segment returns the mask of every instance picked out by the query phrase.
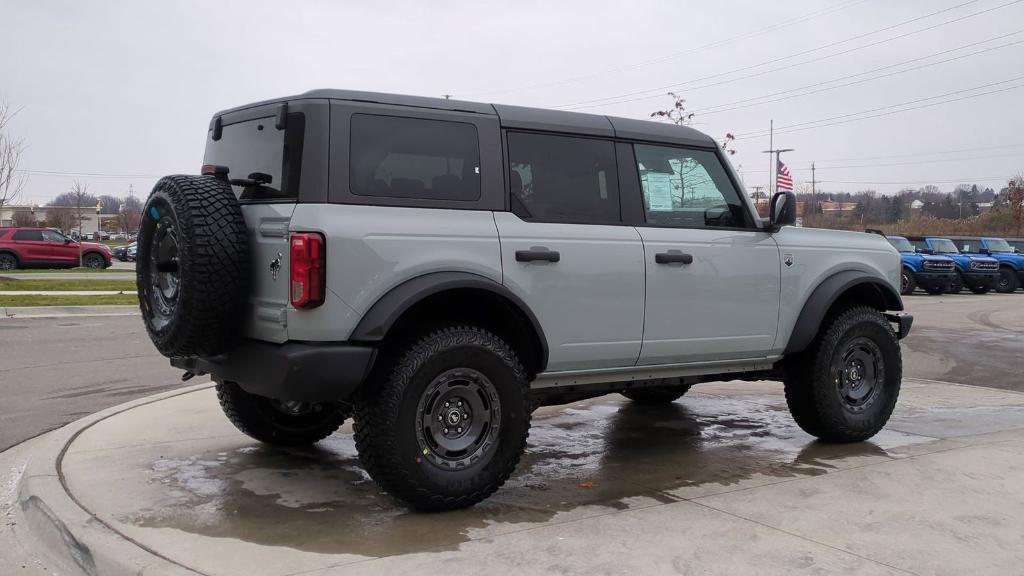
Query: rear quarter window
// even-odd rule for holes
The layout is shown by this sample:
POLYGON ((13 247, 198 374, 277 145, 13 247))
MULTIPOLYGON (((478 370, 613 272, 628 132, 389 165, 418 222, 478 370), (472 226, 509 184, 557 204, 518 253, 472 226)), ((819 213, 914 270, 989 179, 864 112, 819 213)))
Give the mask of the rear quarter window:
POLYGON ((468 123, 403 117, 362 114, 355 114, 351 116, 350 135, 350 188, 353 195, 438 200, 473 201, 479 199, 481 193, 479 140, 476 126, 468 123))

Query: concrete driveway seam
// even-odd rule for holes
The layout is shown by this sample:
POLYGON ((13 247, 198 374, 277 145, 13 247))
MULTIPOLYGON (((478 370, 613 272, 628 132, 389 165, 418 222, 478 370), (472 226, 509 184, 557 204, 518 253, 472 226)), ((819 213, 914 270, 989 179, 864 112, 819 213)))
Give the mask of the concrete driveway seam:
POLYGON ((39 544, 42 551, 60 566, 91 576, 111 576, 144 574, 158 576, 187 573, 202 575, 198 571, 166 557, 122 534, 84 507, 67 488, 61 468, 66 450, 81 433, 101 421, 134 408, 173 397, 209 388, 213 383, 206 382, 121 404, 86 417, 53 431, 29 461, 22 476, 18 494, 18 511, 28 529, 28 534, 19 534, 39 544))

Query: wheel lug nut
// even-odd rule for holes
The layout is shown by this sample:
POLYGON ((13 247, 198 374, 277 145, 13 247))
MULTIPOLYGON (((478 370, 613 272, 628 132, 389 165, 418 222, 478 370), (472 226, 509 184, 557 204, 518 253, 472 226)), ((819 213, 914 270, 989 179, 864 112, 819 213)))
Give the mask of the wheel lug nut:
POLYGON ((463 429, 462 427, 458 427, 457 430, 458 433, 460 433, 464 430, 463 429))
POLYGON ((460 400, 457 405, 459 407, 461 407, 463 404, 460 400))
POLYGON ((440 415, 437 417, 438 421, 443 421, 443 416, 440 415))
POLYGON ((445 434, 447 434, 451 431, 447 428, 445 428, 444 431, 445 434))
POLYGON ((469 417, 468 413, 463 413, 463 415, 462 415, 464 419, 468 419, 469 417))
POLYGON ((450 402, 445 401, 447 402, 445 402, 445 407, 449 407, 450 406, 450 402))

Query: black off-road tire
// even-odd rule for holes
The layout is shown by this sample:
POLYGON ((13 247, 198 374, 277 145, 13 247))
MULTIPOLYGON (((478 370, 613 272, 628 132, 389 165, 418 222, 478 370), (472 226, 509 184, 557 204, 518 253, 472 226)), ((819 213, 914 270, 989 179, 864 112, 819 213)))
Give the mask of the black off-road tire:
POLYGON ((165 176, 155 186, 144 208, 137 244, 136 269, 139 301, 144 323, 151 339, 159 351, 166 356, 210 356, 223 352, 229 347, 240 325, 247 305, 250 261, 248 240, 242 211, 229 184, 210 176, 179 176, 165 176))
POLYGON ((0 271, 16 270, 19 266, 19 262, 17 256, 7 252, 0 253, 0 271))
POLYGON ((1020 279, 1017 274, 1016 271, 1008 267, 1000 267, 1000 277, 996 287, 997 292, 1004 293, 1014 293, 1020 286, 1020 279))
POLYGON ((218 381, 216 387, 218 400, 226 416, 239 431, 263 443, 280 446, 302 446, 315 443, 333 434, 351 414, 350 405, 338 403, 287 403, 249 393, 232 381, 218 381))
POLYGON ((386 355, 356 401, 354 418, 355 442, 363 466, 382 489, 416 509, 434 511, 468 507, 484 499, 497 490, 511 475, 525 448, 531 414, 526 372, 512 348, 500 338, 485 330, 470 326, 458 326, 436 330, 386 355), (432 426, 436 415, 444 422, 450 417, 445 399, 460 393, 459 385, 475 392, 481 401, 467 420, 467 431, 483 425, 483 417, 489 418, 485 433, 470 433, 464 440, 471 443, 462 456, 455 451, 447 458, 432 426), (466 384, 457 384, 462 377, 466 384))
POLYGON ((991 285, 977 285, 975 286, 970 286, 969 289, 972 293, 977 294, 986 294, 991 291, 992 287, 991 285))
POLYGON ((917 287, 917 282, 913 272, 909 269, 904 267, 901 273, 901 289, 900 293, 903 295, 909 295, 913 293, 917 287))
POLYGON ((687 393, 691 386, 688 384, 671 384, 668 382, 677 382, 681 379, 675 378, 658 379, 664 383, 628 389, 619 393, 634 402, 641 404, 653 405, 670 403, 680 398, 687 393))
POLYGON ((82 258, 82 263, 85 268, 96 269, 102 269, 106 267, 106 262, 103 256, 94 252, 84 254, 82 258))
POLYGON ((890 417, 898 398, 902 376, 902 365, 899 344, 890 324, 877 310, 866 307, 857 307, 846 311, 833 318, 823 329, 807 351, 789 361, 785 377, 785 397, 794 420, 807 433, 829 442, 854 442, 866 440, 882 429, 890 417), (877 353, 877 363, 872 373, 878 376, 873 387, 856 404, 848 399, 849 392, 843 385, 851 371, 845 370, 844 357, 862 347, 867 347, 877 353))
POLYGON ((963 277, 958 270, 954 279, 951 284, 947 293, 952 294, 960 294, 964 288, 965 284, 963 277))
POLYGON ((930 286, 923 288, 927 293, 931 295, 941 295, 945 293, 947 289, 946 287, 941 285, 940 286, 936 286, 932 285, 934 286, 930 286))

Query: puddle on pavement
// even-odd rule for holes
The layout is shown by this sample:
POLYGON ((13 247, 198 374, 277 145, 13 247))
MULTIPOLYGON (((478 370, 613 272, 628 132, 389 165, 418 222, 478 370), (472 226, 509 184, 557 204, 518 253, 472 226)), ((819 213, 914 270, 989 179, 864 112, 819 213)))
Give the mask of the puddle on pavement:
POLYGON ((783 478, 820 475, 833 470, 841 459, 863 456, 886 456, 886 452, 871 442, 838 446, 818 444, 799 431, 785 412, 747 402, 696 394, 667 406, 643 406, 608 397, 568 406, 542 409, 535 414, 527 451, 515 474, 493 497, 470 509, 436 514, 414 513, 380 492, 359 465, 351 434, 340 433, 311 448, 285 450, 256 444, 229 452, 197 454, 181 459, 162 458, 153 462, 146 480, 162 490, 152 509, 142 509, 122 520, 138 526, 172 528, 207 536, 233 538, 264 545, 287 547, 309 552, 355 554, 372 557, 454 548, 473 538, 521 529, 551 520, 556 514, 589 505, 613 510, 679 500, 670 491, 707 485, 729 487, 755 475, 783 478))

